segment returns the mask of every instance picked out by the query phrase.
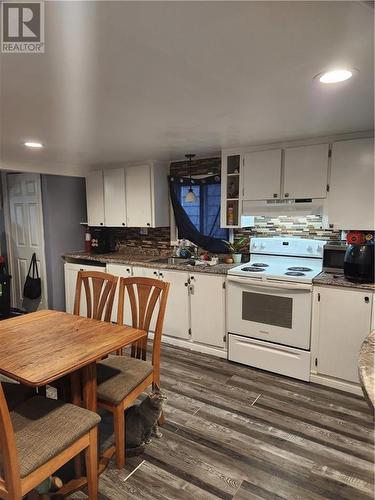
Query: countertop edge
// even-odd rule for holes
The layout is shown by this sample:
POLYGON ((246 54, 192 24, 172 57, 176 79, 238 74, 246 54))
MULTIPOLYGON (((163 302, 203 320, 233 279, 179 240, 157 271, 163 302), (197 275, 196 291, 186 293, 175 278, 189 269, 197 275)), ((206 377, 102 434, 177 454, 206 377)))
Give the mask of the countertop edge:
POLYGON ((105 264, 111 264, 135 266, 158 269, 164 269, 175 270, 185 272, 189 272, 222 275, 227 275, 228 270, 239 264, 226 264, 222 263, 214 266, 196 266, 176 264, 169 264, 152 262, 159 257, 155 256, 151 257, 147 256, 140 258, 140 256, 120 256, 113 254, 90 254, 83 252, 67 253, 62 256, 66 262, 74 263, 83 262, 82 261, 105 264))
POLYGON ((325 286, 358 289, 362 290, 375 291, 375 284, 361 283, 357 283, 349 281, 344 275, 329 273, 323 271, 313 279, 313 285, 319 286, 320 285, 325 286))

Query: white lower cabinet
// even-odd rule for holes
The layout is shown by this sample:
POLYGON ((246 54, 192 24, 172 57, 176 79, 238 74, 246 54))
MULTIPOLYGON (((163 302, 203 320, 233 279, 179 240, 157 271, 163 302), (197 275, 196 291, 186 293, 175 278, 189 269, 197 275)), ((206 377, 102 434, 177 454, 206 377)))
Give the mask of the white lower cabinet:
POLYGON ((190 274, 191 331, 192 341, 198 342, 217 347, 223 348, 225 344, 225 278, 222 276, 199 273, 190 274))
MULTIPOLYGON (((322 287, 315 286, 314 291, 312 334, 312 373, 329 379, 358 384, 358 354, 363 341, 370 331, 373 302, 373 292, 369 290, 356 289, 352 288, 322 287)), ((338 383, 332 385, 338 387, 338 383)))
MULTIPOLYGON (((64 267, 65 279, 65 304, 66 312, 73 314, 76 286, 77 279, 77 275, 79 271, 95 271, 104 272, 106 271, 106 267, 90 265, 83 265, 72 263, 65 263, 64 267)), ((81 295, 81 315, 85 316, 87 312, 86 301, 83 289, 81 295)))
POLYGON ((187 273, 180 271, 163 270, 161 273, 161 279, 166 282, 170 283, 170 287, 167 305, 164 322, 163 334, 182 339, 189 339, 189 312, 188 277, 187 273))
MULTIPOLYGON (((115 264, 107 264, 107 272, 115 276, 127 278, 127 277, 131 277, 133 273, 132 266, 115 264)), ((131 310, 129 298, 126 294, 125 298, 124 317, 124 324, 131 325, 131 310)), ((113 322, 117 322, 118 302, 118 298, 119 282, 117 285, 113 306, 111 319, 113 322)))

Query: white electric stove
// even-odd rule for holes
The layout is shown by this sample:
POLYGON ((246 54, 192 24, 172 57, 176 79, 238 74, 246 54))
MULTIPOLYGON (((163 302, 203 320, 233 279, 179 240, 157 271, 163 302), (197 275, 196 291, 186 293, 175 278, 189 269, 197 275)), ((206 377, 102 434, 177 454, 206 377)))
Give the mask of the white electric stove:
POLYGON ((228 271, 227 310, 228 334, 228 359, 259 368, 309 381, 312 293, 312 279, 321 272, 324 241, 298 238, 252 238, 250 246, 250 261, 228 271))

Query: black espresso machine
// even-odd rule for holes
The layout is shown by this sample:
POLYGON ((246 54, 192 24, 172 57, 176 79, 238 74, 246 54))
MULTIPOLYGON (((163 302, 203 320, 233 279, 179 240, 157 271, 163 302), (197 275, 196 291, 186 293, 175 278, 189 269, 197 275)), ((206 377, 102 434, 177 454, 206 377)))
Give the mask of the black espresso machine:
POLYGON ((375 283, 374 268, 374 253, 375 249, 374 242, 374 232, 358 231, 350 231, 347 235, 347 241, 348 245, 344 259, 344 274, 346 278, 353 282, 364 283, 375 283))

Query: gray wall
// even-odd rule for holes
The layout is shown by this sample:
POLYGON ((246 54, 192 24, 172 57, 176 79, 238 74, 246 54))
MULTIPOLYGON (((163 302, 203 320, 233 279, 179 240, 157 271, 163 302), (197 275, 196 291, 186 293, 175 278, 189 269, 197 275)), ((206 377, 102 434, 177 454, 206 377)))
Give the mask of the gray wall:
POLYGON ((85 178, 49 175, 41 175, 42 197, 45 240, 45 249, 48 295, 48 308, 58 310, 65 310, 64 262, 62 255, 67 252, 84 250, 84 227, 79 223, 87 221, 86 204, 85 178))

